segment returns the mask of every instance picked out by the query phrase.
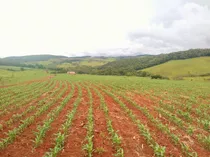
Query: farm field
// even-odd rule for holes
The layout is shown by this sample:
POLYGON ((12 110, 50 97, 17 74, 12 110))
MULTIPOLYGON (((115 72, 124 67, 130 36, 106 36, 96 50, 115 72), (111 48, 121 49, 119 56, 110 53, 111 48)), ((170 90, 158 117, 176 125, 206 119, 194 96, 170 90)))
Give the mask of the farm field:
POLYGON ((153 80, 149 78, 134 77, 112 76, 76 75, 72 76, 65 74, 58 74, 58 75, 41 79, 31 77, 31 80, 26 83, 17 83, 12 86, 5 86, 0 88, 0 157, 38 157, 42 156, 47 157, 78 157, 82 156, 107 157, 113 156, 124 157, 137 157, 141 156, 148 157, 161 157, 165 156, 170 157, 210 157, 210 82, 193 81, 181 80, 183 81, 167 80, 153 80))

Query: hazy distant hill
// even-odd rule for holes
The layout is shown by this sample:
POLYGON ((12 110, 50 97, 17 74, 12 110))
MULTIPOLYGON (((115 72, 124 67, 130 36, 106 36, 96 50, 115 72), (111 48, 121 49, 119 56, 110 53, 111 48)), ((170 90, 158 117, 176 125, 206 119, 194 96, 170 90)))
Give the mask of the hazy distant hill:
POLYGON ((69 70, 73 67, 84 66, 92 67, 99 66, 103 65, 109 62, 117 60, 115 59, 117 58, 109 57, 103 57, 105 56, 97 57, 86 56, 76 57, 57 56, 55 55, 31 55, 27 56, 18 56, 2 58, 0 60, 0 65, 15 66, 20 66, 34 68, 41 68, 54 69, 58 68, 60 69, 69 70))
MULTIPOLYGON (((191 50, 176 52, 167 54, 153 55, 128 56, 108 57, 100 56, 102 57, 93 57, 89 56, 75 57, 57 56, 51 55, 36 55, 16 57, 7 57, 0 60, 0 65, 21 66, 33 68, 51 69, 57 72, 65 72, 70 70, 79 73, 93 74, 106 75, 132 75, 143 76, 147 76, 150 74, 146 72, 157 74, 152 70, 142 70, 147 68, 152 67, 174 60, 181 60, 199 57, 206 56, 210 56, 210 49, 191 49, 191 50)), ((161 66, 157 69, 160 71, 164 71, 169 68, 171 71, 176 70, 176 67, 170 68, 170 64, 165 64, 167 65, 161 66)), ((197 64, 201 64, 202 58, 197 64)), ((184 69, 185 64, 181 65, 184 69)), ((162 75, 164 73, 156 73, 162 75)), ((196 62, 194 63, 196 66, 196 62)), ((199 69, 196 70, 199 71, 199 69)), ((194 72, 197 73, 199 72, 194 72)))
POLYGON ((12 61, 25 62, 40 61, 46 61, 50 59, 56 59, 65 58, 69 58, 65 56, 49 55, 29 55, 27 56, 14 56, 3 58, 5 60, 12 61))

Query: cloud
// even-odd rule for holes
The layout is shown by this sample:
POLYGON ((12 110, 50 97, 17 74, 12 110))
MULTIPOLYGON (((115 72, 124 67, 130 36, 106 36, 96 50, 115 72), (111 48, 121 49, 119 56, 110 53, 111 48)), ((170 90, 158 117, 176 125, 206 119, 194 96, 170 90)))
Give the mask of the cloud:
POLYGON ((165 0, 91 0, 64 0, 60 1, 44 0, 29 1, 23 0, 9 0, 7 1, 0 1, 0 57, 15 55, 44 54, 52 54, 72 56, 76 56, 89 55, 93 56, 104 55, 108 56, 127 55, 134 55, 144 53, 155 54, 172 52, 192 48, 210 48, 210 0, 177 0, 173 1, 165 0))
POLYGON ((163 53, 167 51, 170 52, 176 50, 182 50, 192 48, 206 48, 210 47, 210 10, 208 6, 199 4, 192 2, 184 3, 177 8, 173 8, 165 13, 156 15, 153 19, 150 25, 145 29, 140 29, 129 34, 129 39, 134 42, 141 44, 143 44, 144 48, 149 50, 150 48, 151 52, 149 53, 163 53))

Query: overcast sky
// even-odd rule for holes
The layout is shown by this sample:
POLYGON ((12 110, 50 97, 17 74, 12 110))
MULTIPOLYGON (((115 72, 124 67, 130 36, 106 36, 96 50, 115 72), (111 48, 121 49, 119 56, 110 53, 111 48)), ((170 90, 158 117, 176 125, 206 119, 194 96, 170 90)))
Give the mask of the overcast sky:
POLYGON ((0 0, 0 57, 39 54, 50 54, 72 56, 76 56, 89 55, 93 56, 104 55, 108 56, 127 55, 137 55, 142 53, 153 54, 166 53, 193 48, 210 48, 210 0, 0 0))

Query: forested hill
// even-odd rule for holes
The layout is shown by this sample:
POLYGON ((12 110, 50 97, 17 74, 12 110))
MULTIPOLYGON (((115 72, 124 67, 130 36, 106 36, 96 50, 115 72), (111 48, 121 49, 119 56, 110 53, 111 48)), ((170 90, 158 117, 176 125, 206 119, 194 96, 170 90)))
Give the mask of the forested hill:
POLYGON ((189 49, 191 50, 177 52, 166 54, 154 55, 132 56, 128 56, 124 57, 120 56, 116 57, 90 57, 92 56, 74 57, 59 56, 49 55, 35 55, 16 57, 8 57, 0 59, 0 65, 18 66, 23 67, 36 68, 47 69, 52 70, 57 73, 64 73, 67 71, 74 71, 77 73, 83 74, 116 75, 127 75, 148 76, 149 74, 140 70, 155 66, 173 60, 180 60, 193 58, 205 56, 210 56, 210 49, 189 49))
POLYGON ((96 73, 100 74, 115 75, 124 75, 127 73, 135 73, 135 72, 143 69, 146 68, 161 64, 167 62, 171 60, 179 60, 193 58, 204 56, 210 56, 210 49, 189 49, 191 50, 175 52, 167 54, 162 54, 154 56, 148 56, 131 58, 127 58, 114 61, 106 64, 98 68, 96 73))
POLYGON ((69 58, 65 56, 48 55, 29 55, 27 56, 15 56, 3 58, 0 58, 0 65, 13 66, 27 67, 36 68, 45 68, 44 66, 40 64, 36 64, 36 66, 35 66, 30 63, 35 62, 47 61, 53 59, 69 58))

